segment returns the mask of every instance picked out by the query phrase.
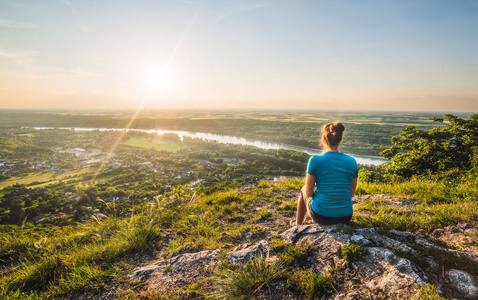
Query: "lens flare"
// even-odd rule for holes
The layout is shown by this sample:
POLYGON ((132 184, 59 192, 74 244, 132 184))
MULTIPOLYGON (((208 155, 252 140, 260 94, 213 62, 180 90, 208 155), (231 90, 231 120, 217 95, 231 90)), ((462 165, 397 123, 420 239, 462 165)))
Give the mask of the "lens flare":
POLYGON ((168 88, 172 86, 173 82, 173 77, 171 73, 168 69, 155 68, 148 71, 146 79, 150 89, 153 90, 163 90, 168 88))

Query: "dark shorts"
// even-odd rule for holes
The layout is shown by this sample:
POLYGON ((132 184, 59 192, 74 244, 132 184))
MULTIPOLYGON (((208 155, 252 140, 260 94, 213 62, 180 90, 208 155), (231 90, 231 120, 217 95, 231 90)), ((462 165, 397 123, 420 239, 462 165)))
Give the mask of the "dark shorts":
POLYGON ((304 197, 304 195, 302 195, 303 198, 306 204, 308 214, 313 220, 315 222, 322 225, 329 225, 343 223, 349 223, 352 217, 352 215, 343 217, 331 217, 323 216, 314 212, 311 207, 311 202, 313 198, 314 197, 304 197))

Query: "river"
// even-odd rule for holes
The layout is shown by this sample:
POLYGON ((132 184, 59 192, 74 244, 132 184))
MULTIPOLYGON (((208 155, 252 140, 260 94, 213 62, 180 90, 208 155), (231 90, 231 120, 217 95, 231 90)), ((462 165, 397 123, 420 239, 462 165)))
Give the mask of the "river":
MULTIPOLYGON (((152 133, 157 132, 158 136, 165 133, 174 133, 178 135, 182 138, 184 137, 199 138, 205 140, 215 141, 223 143, 237 144, 253 146, 264 149, 283 149, 299 151, 312 155, 317 155, 323 152, 319 149, 296 146, 287 144, 266 142, 258 140, 244 139, 246 138, 206 133, 179 131, 138 129, 129 129, 129 131, 152 133)), ((362 164, 368 164, 377 165, 389 161, 379 156, 371 156, 359 155, 347 153, 356 159, 357 163, 362 164)), ((118 128, 89 128, 73 127, 75 128, 60 127, 56 128, 52 127, 33 127, 38 130, 47 129, 62 129, 80 131, 93 131, 97 130, 102 131, 123 131, 126 129, 118 128)))

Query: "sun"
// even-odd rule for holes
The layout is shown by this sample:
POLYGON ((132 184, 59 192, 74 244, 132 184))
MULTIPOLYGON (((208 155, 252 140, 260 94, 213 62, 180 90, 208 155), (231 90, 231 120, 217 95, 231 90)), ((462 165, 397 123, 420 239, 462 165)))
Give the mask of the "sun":
POLYGON ((171 87, 173 83, 173 77, 171 73, 168 69, 164 68, 152 68, 147 72, 146 79, 150 89, 153 90, 163 90, 167 89, 171 87))

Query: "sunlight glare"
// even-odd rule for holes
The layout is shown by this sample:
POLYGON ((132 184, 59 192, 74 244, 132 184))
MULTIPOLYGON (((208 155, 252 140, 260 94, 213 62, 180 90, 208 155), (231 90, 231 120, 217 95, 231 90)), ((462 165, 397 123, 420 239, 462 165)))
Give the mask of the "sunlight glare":
POLYGON ((173 83, 172 76, 172 74, 166 69, 155 68, 148 71, 147 76, 147 81, 149 86, 151 90, 163 90, 171 87, 173 83))

